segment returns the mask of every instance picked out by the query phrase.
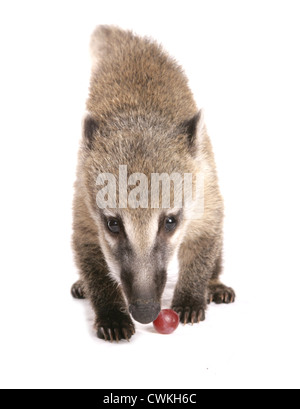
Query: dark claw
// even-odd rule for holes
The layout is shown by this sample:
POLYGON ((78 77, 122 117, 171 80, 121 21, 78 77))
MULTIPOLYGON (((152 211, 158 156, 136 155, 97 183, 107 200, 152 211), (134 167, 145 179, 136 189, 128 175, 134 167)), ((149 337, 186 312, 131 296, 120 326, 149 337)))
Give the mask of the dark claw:
POLYGON ((80 280, 73 284, 73 285, 71 289, 71 293, 73 297, 73 298, 78 299, 84 299, 85 297, 82 284, 80 281, 80 280))
POLYGON ((196 311, 194 311, 196 310, 192 311, 191 318, 191 324, 193 325, 195 321, 196 317, 196 311))
POLYGON ((202 320, 203 322, 205 318, 205 315, 204 310, 200 309, 198 313, 197 321, 199 324, 202 320))
POLYGON ((104 328, 102 326, 99 330, 99 332, 100 338, 104 338, 106 342, 108 340, 106 332, 104 328))
POLYGON ((177 311, 176 311, 179 317, 180 322, 181 320, 182 314, 182 310, 181 309, 177 309, 177 311))
POLYGON ((111 328, 108 329, 109 338, 110 342, 114 342, 112 341, 114 340, 111 328))
POLYGON ((122 328, 122 333, 125 339, 129 342, 129 340, 128 333, 126 328, 122 328))
POLYGON ((188 322, 190 314, 190 309, 188 306, 185 310, 184 319, 184 324, 185 326, 188 322))
POLYGON ((218 293, 220 294, 216 294, 214 297, 214 302, 217 304, 222 304, 224 299, 224 297, 222 293, 218 293))
POLYGON ((114 328, 115 338, 116 341, 119 342, 119 330, 116 328, 114 328))

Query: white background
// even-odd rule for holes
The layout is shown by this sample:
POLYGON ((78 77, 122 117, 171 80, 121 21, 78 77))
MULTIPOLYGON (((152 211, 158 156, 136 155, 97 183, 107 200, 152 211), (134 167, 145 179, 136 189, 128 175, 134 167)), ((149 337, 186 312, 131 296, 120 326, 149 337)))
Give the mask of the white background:
POLYGON ((103 1, 1 1, 0 10, 0 194, 0 270, 1 274, 0 315, 0 388, 288 388, 300 386, 299 365, 299 324, 300 272, 299 261, 300 203, 299 199, 300 81, 300 31, 298 1, 230 1, 199 0, 103 1), (71 210, 77 151, 89 79, 89 36, 95 25, 113 23, 156 38, 185 68, 198 105, 205 108, 207 126, 213 142, 226 208, 224 282, 234 287, 237 293, 237 302, 229 306, 209 306, 205 323, 195 326, 180 327, 172 336, 157 335, 150 326, 139 325, 137 333, 130 343, 108 344, 96 338, 92 328, 93 318, 87 301, 74 301, 69 294, 70 287, 77 277, 70 244, 72 215, 71 210))

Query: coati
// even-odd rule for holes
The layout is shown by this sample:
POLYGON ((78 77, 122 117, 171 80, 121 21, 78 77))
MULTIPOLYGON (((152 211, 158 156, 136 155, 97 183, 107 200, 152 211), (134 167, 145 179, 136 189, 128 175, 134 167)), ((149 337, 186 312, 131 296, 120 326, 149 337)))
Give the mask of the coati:
MULTIPOLYGON (((222 244, 223 202, 220 194, 213 153, 201 111, 198 110, 183 70, 156 42, 112 26, 98 26, 91 37, 92 69, 86 116, 84 120, 82 141, 80 149, 74 200, 73 245, 76 261, 81 279, 73 285, 71 292, 75 298, 88 298, 95 313, 95 327, 99 338, 111 341, 129 338, 136 332, 132 318, 141 323, 151 323, 161 310, 161 299, 168 277, 168 268, 171 260, 178 259, 179 273, 171 307, 178 313, 182 323, 198 323, 204 320, 208 302, 230 303, 235 301, 235 292, 220 282, 219 278, 222 268, 222 244), (126 166, 128 174, 144 174, 151 185, 151 175, 191 174, 195 190, 195 174, 203 174, 203 197, 194 192, 197 198, 191 202, 184 201, 182 207, 174 206, 175 188, 172 184, 170 208, 163 208, 161 193, 158 206, 128 206, 128 202, 113 206, 106 193, 108 206, 100 206, 96 199, 100 189, 99 174, 119 175, 120 166, 126 166), (203 206, 201 217, 197 217, 197 208, 203 206)), ((115 177, 116 198, 120 200, 120 190, 132 191, 133 186, 127 186, 128 180, 121 181, 115 177)), ((146 193, 140 190, 140 196, 146 193)))

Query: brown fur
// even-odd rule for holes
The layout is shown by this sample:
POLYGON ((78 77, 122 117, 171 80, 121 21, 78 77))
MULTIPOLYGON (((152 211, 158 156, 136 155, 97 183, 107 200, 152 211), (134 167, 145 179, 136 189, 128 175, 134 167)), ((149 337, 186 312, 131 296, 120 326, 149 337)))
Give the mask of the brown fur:
POLYGON ((87 103, 88 114, 85 120, 82 145, 80 151, 74 202, 74 225, 73 246, 81 280, 73 286, 72 293, 77 299, 86 296, 90 300, 96 315, 96 329, 100 338, 113 339, 129 338, 134 332, 134 326, 128 311, 125 297, 130 298, 133 286, 139 286, 139 280, 132 282, 131 271, 145 270, 155 276, 156 293, 159 301, 166 279, 163 271, 169 257, 178 251, 180 272, 172 306, 179 314, 182 322, 204 321, 207 301, 224 302, 234 302, 234 292, 219 282, 221 267, 223 212, 223 203, 219 190, 213 154, 209 138, 181 67, 165 53, 161 46, 152 41, 114 27, 99 26, 94 32, 91 42, 93 63, 89 97, 87 103), (199 220, 194 220, 192 214, 186 210, 180 223, 177 244, 172 243, 172 236, 158 230, 156 245, 159 257, 152 256, 146 250, 150 228, 145 226, 145 221, 159 215, 160 209, 117 209, 121 220, 129 220, 126 226, 132 233, 135 243, 134 251, 137 256, 126 265, 126 260, 132 250, 125 239, 128 232, 124 231, 124 240, 119 239, 115 253, 107 232, 96 203, 97 186, 96 181, 98 174, 106 172, 118 175, 119 165, 128 164, 128 174, 142 172, 147 175, 154 173, 190 173, 205 172, 205 199, 204 216, 199 220), (121 261, 121 283, 110 274, 119 257, 121 261))

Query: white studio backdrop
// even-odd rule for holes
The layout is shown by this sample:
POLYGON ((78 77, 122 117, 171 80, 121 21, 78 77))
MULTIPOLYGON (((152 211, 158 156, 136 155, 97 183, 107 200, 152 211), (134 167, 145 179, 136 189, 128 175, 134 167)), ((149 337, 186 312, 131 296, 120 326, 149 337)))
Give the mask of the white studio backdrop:
POLYGON ((0 5, 0 105, 1 109, 0 132, 0 249, 1 294, 0 331, 0 388, 284 388, 299 387, 299 236, 299 174, 300 104, 299 7, 297 1, 194 1, 84 1, 2 1, 0 5), (71 249, 72 197, 78 146, 89 81, 89 37, 96 24, 114 24, 157 39, 184 67, 199 107, 205 107, 206 123, 213 143, 226 209, 224 282, 237 290, 237 302, 231 306, 209 306, 206 322, 198 326, 181 327, 171 336, 159 336, 148 326, 138 325, 137 336, 128 344, 110 345, 97 339, 93 331, 93 316, 88 303, 73 300, 68 292, 77 275, 71 249))

